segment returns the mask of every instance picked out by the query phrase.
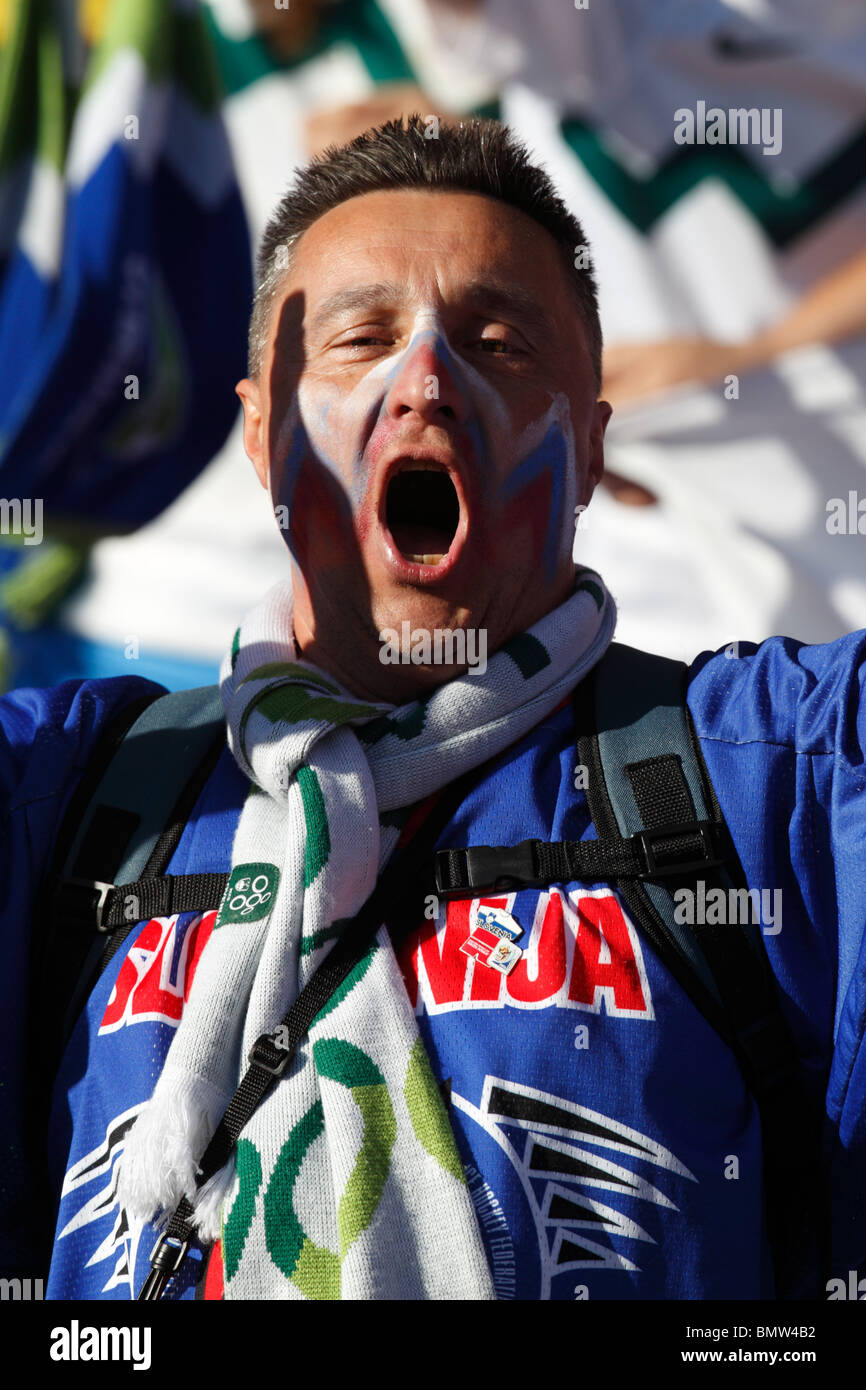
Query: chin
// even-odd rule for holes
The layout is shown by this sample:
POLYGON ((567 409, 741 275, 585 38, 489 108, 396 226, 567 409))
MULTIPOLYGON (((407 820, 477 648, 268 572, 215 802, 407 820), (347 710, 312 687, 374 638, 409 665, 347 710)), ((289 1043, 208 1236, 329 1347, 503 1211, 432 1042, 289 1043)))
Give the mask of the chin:
POLYGON ((415 588, 410 584, 386 585, 385 591, 373 596, 372 610, 375 630, 380 632, 386 628, 399 628, 401 623, 409 623, 412 628, 445 628, 470 627, 478 613, 484 612, 484 605, 463 602, 451 595, 433 594, 429 589, 415 588))
POLYGON ((429 594, 403 594, 398 602, 383 604, 379 610, 381 620, 378 626, 379 649, 378 656, 385 682, 403 699, 423 693, 469 672, 483 675, 487 667, 487 657, 490 646, 488 628, 476 626, 475 612, 484 611, 441 601, 431 603, 429 594))

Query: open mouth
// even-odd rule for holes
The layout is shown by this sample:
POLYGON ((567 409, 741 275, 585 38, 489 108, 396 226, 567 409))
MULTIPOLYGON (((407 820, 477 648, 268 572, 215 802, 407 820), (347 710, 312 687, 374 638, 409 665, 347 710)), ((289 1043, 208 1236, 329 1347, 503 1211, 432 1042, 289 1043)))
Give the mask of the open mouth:
POLYGON ((460 505, 458 495, 449 473, 439 464, 422 460, 407 460, 389 480, 386 495, 386 522, 394 542, 404 558, 410 562, 437 566, 449 550, 456 534, 460 518, 460 505))

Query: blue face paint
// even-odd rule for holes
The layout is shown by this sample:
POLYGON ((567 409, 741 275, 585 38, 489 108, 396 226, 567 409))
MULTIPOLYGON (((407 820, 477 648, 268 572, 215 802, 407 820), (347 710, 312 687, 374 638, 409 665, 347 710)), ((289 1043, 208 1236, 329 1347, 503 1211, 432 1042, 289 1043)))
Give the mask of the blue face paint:
POLYGON ((295 402, 297 417, 285 454, 277 501, 291 506, 301 466, 322 467, 338 483, 357 525, 368 490, 371 468, 375 468, 376 448, 370 441, 392 438, 401 410, 388 419, 403 371, 413 392, 430 389, 429 399, 458 395, 465 403, 459 426, 471 501, 473 493, 480 520, 485 499, 501 508, 542 478, 548 478, 547 497, 527 498, 530 515, 534 513, 543 550, 542 565, 546 581, 553 580, 565 546, 564 515, 571 521, 570 499, 576 483, 567 401, 547 397, 546 409, 520 432, 515 432, 504 395, 508 383, 495 383, 453 351, 436 309, 428 306, 417 311, 408 343, 398 352, 376 358, 347 391, 337 379, 312 376, 301 382, 295 402), (429 356, 429 367, 412 359, 420 350, 429 356))
POLYGON ((570 448, 559 423, 555 421, 550 426, 541 442, 504 481, 500 496, 506 504, 537 480, 549 474, 551 486, 544 546, 543 565, 545 579, 551 582, 555 574, 562 542, 563 526, 563 510, 570 459, 570 448))
POLYGON ((340 461, 339 448, 339 421, 332 425, 331 417, 333 404, 329 399, 316 402, 314 409, 316 443, 312 440, 306 419, 299 419, 293 427, 287 449, 283 457, 282 465, 278 471, 279 487, 273 498, 274 503, 291 508, 298 476, 305 460, 324 466, 345 490, 354 508, 359 504, 366 486, 366 472, 360 455, 360 467, 355 466, 353 481, 347 486, 345 467, 340 461))
POLYGON ((435 309, 429 306, 419 310, 407 345, 394 355, 376 360, 348 392, 336 381, 313 377, 301 381, 296 401, 308 437, 310 458, 320 461, 340 482, 355 513, 360 509, 368 485, 370 461, 367 452, 368 443, 387 414, 389 398, 406 366, 419 349, 428 349, 432 360, 431 377, 447 374, 468 403, 466 431, 476 454, 473 464, 487 473, 491 466, 491 456, 481 418, 505 439, 509 436, 508 415, 500 395, 481 374, 454 353, 435 309))

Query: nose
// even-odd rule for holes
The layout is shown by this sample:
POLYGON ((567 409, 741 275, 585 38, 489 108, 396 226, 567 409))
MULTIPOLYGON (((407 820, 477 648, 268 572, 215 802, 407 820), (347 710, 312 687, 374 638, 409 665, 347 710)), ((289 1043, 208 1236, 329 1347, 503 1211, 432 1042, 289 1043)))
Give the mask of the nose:
POLYGON ((448 420, 464 424, 469 416, 469 403, 458 365, 443 334, 432 328, 417 334, 407 349, 387 392, 384 405, 386 413, 394 419, 413 413, 433 424, 448 420))

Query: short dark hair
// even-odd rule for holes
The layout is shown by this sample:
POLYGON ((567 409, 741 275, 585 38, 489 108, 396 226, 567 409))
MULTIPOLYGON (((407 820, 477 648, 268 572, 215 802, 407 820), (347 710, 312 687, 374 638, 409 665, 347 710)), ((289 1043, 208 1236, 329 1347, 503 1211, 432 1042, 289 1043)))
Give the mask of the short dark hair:
POLYGON ((596 383, 600 389, 602 340, 595 279, 590 265, 589 250, 580 223, 567 209, 546 172, 532 163, 524 146, 499 121, 477 118, 451 123, 416 114, 369 129, 346 145, 329 147, 298 173, 297 180, 281 200, 265 229, 257 262, 256 290, 249 335, 249 374, 254 377, 260 369, 266 339, 271 301, 289 267, 291 247, 317 219, 349 198, 376 191, 408 188, 471 192, 491 196, 521 210, 549 232, 558 244, 587 337, 596 383))

